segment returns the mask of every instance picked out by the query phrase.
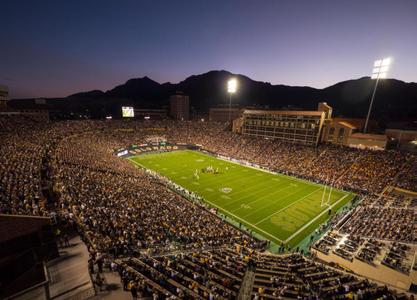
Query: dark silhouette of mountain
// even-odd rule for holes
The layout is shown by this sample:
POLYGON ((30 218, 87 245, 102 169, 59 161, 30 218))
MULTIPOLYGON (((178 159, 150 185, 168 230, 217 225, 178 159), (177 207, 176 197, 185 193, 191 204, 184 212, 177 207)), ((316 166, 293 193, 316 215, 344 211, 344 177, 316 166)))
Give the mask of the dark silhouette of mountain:
POLYGON ((141 78, 137 78, 128 80, 125 84, 120 85, 106 92, 106 95, 112 97, 116 97, 129 98, 137 100, 144 99, 153 99, 158 98, 161 91, 161 85, 158 83, 145 76, 145 77, 141 78))
POLYGON ((99 90, 91 90, 93 91, 86 92, 82 92, 70 95, 69 97, 79 98, 86 97, 100 97, 105 95, 105 93, 103 91, 99 90))
MULTIPOLYGON (((373 109, 373 117, 380 120, 385 119, 408 119, 417 117, 417 83, 406 83, 402 81, 393 79, 380 80, 376 92, 373 109)), ((339 113, 347 116, 362 117, 366 115, 374 87, 376 81, 366 77, 355 80, 350 80, 338 83, 322 90, 320 99, 327 101, 336 108, 339 113)))
POLYGON ((191 103, 198 109, 206 109, 213 106, 225 104, 229 102, 229 96, 226 91, 226 81, 232 77, 238 78, 238 88, 232 99, 233 103, 243 106, 248 105, 258 105, 276 108, 288 105, 300 103, 304 100, 307 103, 313 99, 316 93, 316 89, 308 87, 293 87, 282 85, 271 85, 270 83, 254 81, 243 75, 236 75, 226 71, 211 71, 204 74, 191 76, 178 84, 177 89, 182 91, 190 96, 191 103))
MULTIPOLYGON (((352 117, 365 117, 375 82, 368 77, 344 81, 323 89, 301 86, 273 85, 267 82, 255 81, 243 75, 232 73, 222 70, 191 76, 176 84, 167 83, 161 84, 147 77, 131 79, 125 83, 105 92, 97 90, 73 94, 65 98, 47 100, 47 107, 77 112, 87 113, 93 117, 102 117, 108 114, 119 115, 121 105, 130 105, 140 108, 154 108, 168 105, 169 96, 180 90, 190 96, 190 103, 194 111, 206 112, 211 107, 228 104, 229 96, 226 90, 226 83, 229 78, 234 77, 238 80, 238 90, 232 97, 232 103, 242 106, 255 106, 268 107, 274 109, 286 108, 303 109, 315 109, 318 102, 325 101, 334 108, 335 114, 352 117)), ((393 79, 380 80, 374 104, 373 118, 380 120, 388 120, 409 119, 417 117, 417 83, 407 83, 393 79)), ((23 105, 21 101, 14 101, 17 106, 23 105)))

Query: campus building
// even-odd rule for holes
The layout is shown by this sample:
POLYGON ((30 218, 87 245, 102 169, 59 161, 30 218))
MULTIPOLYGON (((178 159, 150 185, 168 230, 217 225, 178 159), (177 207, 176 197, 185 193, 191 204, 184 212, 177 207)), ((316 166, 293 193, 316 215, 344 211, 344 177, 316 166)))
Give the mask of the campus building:
POLYGON ((0 85, 0 116, 22 116, 36 121, 43 122, 49 122, 49 111, 41 108, 40 104, 45 104, 45 99, 22 100, 28 102, 24 104, 30 103, 29 104, 31 108, 17 108, 12 106, 12 101, 9 100, 9 91, 8 86, 0 85))
POLYGON ((189 120, 190 118, 189 96, 188 96, 181 92, 178 92, 174 95, 170 96, 170 115, 173 119, 178 120, 189 120))
MULTIPOLYGON (((333 118, 326 120, 325 125, 324 124, 321 140, 323 142, 356 148, 380 150, 385 149, 388 140, 386 135, 378 134, 364 134, 363 131, 365 119, 357 118, 333 118)), ((371 120, 369 124, 371 128, 377 128, 377 123, 371 120)))

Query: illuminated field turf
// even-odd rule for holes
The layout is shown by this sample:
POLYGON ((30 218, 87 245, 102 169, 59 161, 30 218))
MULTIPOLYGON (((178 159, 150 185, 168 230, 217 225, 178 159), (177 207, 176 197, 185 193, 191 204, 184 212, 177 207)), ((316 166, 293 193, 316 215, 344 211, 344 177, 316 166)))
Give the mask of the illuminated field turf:
MULTIPOLYGON (((330 207, 334 212, 354 198, 354 194, 340 190, 333 189, 328 205, 322 205, 322 201, 324 186, 314 183, 279 174, 274 174, 226 161, 195 151, 186 150, 154 154, 147 154, 130 158, 132 162, 138 165, 155 171, 190 191, 194 192, 200 196, 209 204, 232 218, 236 221, 255 231, 267 239, 277 243, 283 242, 291 246, 295 246, 328 218, 328 211, 330 207), (218 169, 218 174, 208 173, 201 173, 202 169, 209 166, 218 169), (199 179, 195 175, 197 169, 199 179)), ((328 187, 324 198, 328 198, 328 187)))

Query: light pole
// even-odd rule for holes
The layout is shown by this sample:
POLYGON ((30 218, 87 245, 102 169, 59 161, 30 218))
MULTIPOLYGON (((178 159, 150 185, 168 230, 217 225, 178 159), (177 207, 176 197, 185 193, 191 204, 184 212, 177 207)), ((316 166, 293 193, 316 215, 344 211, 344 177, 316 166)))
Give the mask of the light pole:
POLYGON ((376 79, 375 84, 372 95, 366 119, 363 132, 366 133, 367 131, 368 124, 373 104, 374 99, 379 81, 380 79, 384 79, 388 76, 387 75, 391 61, 391 58, 387 57, 389 58, 380 59, 375 61, 372 73, 371 79, 376 79))
POLYGON ((231 119, 231 108, 232 94, 234 94, 236 92, 237 88, 237 81, 234 77, 227 82, 227 90, 229 94, 229 109, 228 120, 230 123, 231 119))

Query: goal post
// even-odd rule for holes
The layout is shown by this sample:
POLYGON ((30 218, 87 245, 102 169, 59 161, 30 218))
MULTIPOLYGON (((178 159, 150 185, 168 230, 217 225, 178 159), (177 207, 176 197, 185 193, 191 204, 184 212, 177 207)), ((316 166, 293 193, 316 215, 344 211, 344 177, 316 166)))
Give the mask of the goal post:
POLYGON ((321 201, 321 207, 328 206, 330 206, 331 195, 333 187, 331 184, 327 184, 329 183, 329 180, 327 179, 324 185, 324 188, 321 201), (328 188, 328 193, 326 197, 326 189, 328 188), (328 185, 329 187, 327 187, 328 185))
POLYGON ((323 207, 324 206, 325 196, 327 185, 324 185, 324 188, 321 201, 321 207, 323 207))

